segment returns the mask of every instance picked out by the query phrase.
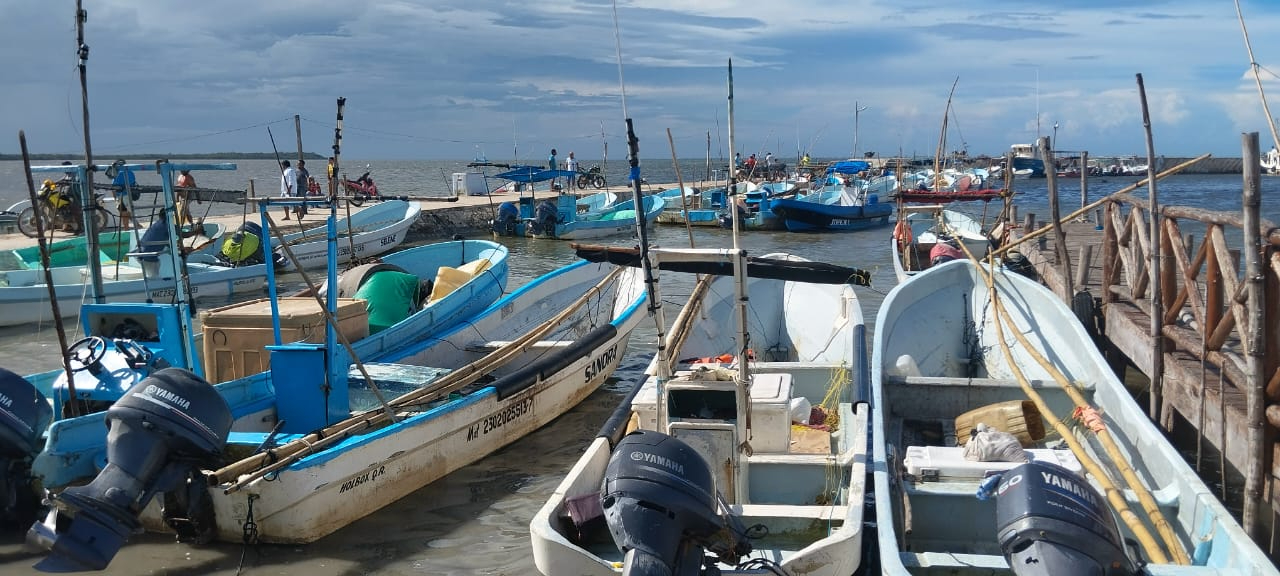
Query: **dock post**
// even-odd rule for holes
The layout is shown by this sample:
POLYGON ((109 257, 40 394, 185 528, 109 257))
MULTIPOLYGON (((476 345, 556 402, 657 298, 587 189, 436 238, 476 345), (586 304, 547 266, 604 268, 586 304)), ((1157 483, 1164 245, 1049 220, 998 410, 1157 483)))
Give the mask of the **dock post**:
POLYGON ((1049 205, 1054 232, 1056 257, 1062 282, 1062 291, 1059 295, 1065 303, 1070 304, 1075 292, 1071 270, 1069 250, 1067 244, 1065 232, 1062 226, 1056 183, 1056 164, 1054 160, 1048 137, 1041 137, 1038 142, 1040 155, 1046 166, 1045 174, 1047 183, 1049 205))
POLYGON ((1148 248, 1148 276, 1150 287, 1149 299, 1151 308, 1149 335, 1152 341, 1152 369, 1149 401, 1149 417, 1156 422, 1161 421, 1162 394, 1164 370, 1164 340, 1162 329, 1164 312, 1159 279, 1161 247, 1161 222, 1155 174, 1154 148, 1149 111, 1142 74, 1138 73, 1136 78, 1140 99, 1142 117, 1146 141, 1148 165, 1148 201, 1150 205, 1149 223, 1150 229, 1149 237, 1151 244, 1148 248))
POLYGON ((1024 218, 1023 227, 1024 233, 1029 233, 1036 230, 1035 225, 1036 224, 1035 213, 1029 211, 1024 218))
POLYGON ((1079 249, 1079 254, 1078 267, 1076 270, 1075 284, 1082 290, 1086 288, 1088 284, 1090 273, 1091 260, 1094 246, 1091 244, 1082 244, 1079 249))
POLYGON ((1085 208, 1088 204, 1088 182, 1089 170, 1088 161, 1089 155, 1088 151, 1082 151, 1080 157, 1080 183, 1081 209, 1085 208))
POLYGON ((1257 541, 1261 539, 1258 509, 1263 496, 1263 434, 1265 402, 1264 392, 1263 359, 1265 352, 1265 327, 1264 279, 1260 261, 1260 176, 1259 137, 1257 131, 1242 135, 1244 165, 1242 206, 1243 254, 1245 262, 1246 304, 1248 323, 1247 329, 1246 356, 1247 441, 1249 458, 1242 515, 1245 531, 1257 541))

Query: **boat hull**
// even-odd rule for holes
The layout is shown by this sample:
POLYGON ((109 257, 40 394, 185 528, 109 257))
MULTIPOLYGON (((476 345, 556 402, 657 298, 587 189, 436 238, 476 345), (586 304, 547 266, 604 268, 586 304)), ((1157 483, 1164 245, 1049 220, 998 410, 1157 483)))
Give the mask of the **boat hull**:
POLYGON ((788 199, 772 200, 771 210, 785 222, 785 226, 789 231, 806 232, 836 231, 841 232, 856 231, 886 225, 893 210, 892 206, 886 203, 874 203, 861 206, 838 206, 788 199))
MULTIPOLYGON (((421 208, 418 203, 393 200, 370 206, 345 219, 337 221, 337 258, 340 263, 349 262, 353 257, 358 259, 371 257, 393 250, 404 242, 411 226, 417 221, 421 208)), ((327 244, 324 227, 308 232, 309 237, 317 238, 321 241, 304 241, 295 233, 289 241, 298 266, 305 268, 319 268, 327 266, 327 244)), ((296 267, 293 261, 285 261, 283 270, 291 270, 296 267)))

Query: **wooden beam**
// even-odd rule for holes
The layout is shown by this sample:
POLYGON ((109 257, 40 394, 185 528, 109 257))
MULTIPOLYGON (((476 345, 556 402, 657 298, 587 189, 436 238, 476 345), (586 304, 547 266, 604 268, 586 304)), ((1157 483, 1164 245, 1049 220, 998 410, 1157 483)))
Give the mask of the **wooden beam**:
MULTIPOLYGON (((1242 216, 1238 213, 1232 212, 1206 210, 1196 207, 1168 206, 1161 206, 1158 211, 1163 216, 1182 219, 1194 220, 1207 224, 1214 224, 1239 228, 1243 226, 1242 216)), ((1266 219, 1259 219, 1259 232, 1263 242, 1275 246, 1280 246, 1280 226, 1266 219)), ((1109 197, 1114 201, 1127 203, 1150 211, 1150 203, 1144 198, 1127 192, 1113 195, 1109 197)))

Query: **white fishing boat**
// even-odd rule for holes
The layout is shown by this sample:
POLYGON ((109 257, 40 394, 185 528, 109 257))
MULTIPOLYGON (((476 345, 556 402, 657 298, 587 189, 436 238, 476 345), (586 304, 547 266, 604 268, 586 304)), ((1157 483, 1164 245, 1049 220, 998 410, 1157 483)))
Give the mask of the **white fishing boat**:
POLYGON ((242 542, 247 530, 257 542, 301 543, 314 541, 535 430, 576 405, 609 377, 622 359, 631 331, 643 316, 644 285, 639 271, 580 261, 544 275, 458 325, 386 358, 387 363, 341 366, 342 385, 327 385, 335 376, 314 360, 325 348, 312 344, 287 345, 272 350, 271 394, 265 397, 248 389, 215 389, 185 373, 161 371, 135 386, 106 413, 109 436, 105 469, 87 486, 67 488, 55 496, 57 506, 75 511, 72 524, 57 526, 55 517, 33 529, 52 552, 49 565, 102 567, 136 528, 175 529, 182 539, 242 542), (200 478, 196 485, 172 484, 176 466, 178 477, 200 478), (147 420, 160 436, 138 428, 137 417, 147 420), (126 504, 116 496, 136 490, 126 504))
MULTIPOLYGON (((350 261, 353 257, 359 259, 367 258, 391 251, 403 243, 412 224, 417 221, 421 208, 419 203, 400 200, 391 200, 374 204, 337 221, 335 225, 338 235, 338 259, 340 263, 350 261)), ((326 267, 327 244, 325 240, 326 228, 322 226, 310 230, 285 234, 285 242, 289 244, 299 266, 306 268, 326 267)), ((294 260, 285 260, 282 265, 285 270, 294 268, 294 260)), ((278 241, 273 239, 272 245, 278 247, 278 241)))
POLYGON ((935 256, 944 251, 953 259, 963 255, 956 243, 956 238, 963 242, 972 250, 978 250, 979 254, 985 254, 990 241, 980 223, 963 213, 936 204, 932 205, 905 205, 900 208, 891 243, 895 274, 898 281, 903 282, 912 276, 930 267, 935 256), (939 247, 939 243, 951 246, 949 250, 947 246, 939 247))
POLYGON ((993 290, 987 286, 986 269, 966 259, 935 266, 898 285, 885 299, 877 317, 871 366, 874 457, 872 467, 882 574, 1153 574, 1166 575, 1277 574, 1276 570, 1130 396, 1069 309, 1054 294, 1028 278, 996 269, 993 290), (1005 437, 983 427, 1010 433, 1005 437))
POLYGON ((865 338, 859 301, 850 284, 863 273, 778 253, 755 259, 731 250, 651 250, 660 270, 729 274, 748 269, 753 278, 704 277, 675 322, 637 391, 629 395, 530 523, 535 564, 543 575, 614 575, 639 562, 661 562, 673 573, 693 573, 704 560, 701 550, 722 554, 716 568, 724 574, 774 573, 828 575, 851 575, 860 565, 868 406, 860 400, 865 392, 865 338), (726 319, 746 319, 746 330, 731 330, 726 319), (755 357, 744 364, 747 346, 755 357), (670 511, 649 516, 649 510, 670 511))

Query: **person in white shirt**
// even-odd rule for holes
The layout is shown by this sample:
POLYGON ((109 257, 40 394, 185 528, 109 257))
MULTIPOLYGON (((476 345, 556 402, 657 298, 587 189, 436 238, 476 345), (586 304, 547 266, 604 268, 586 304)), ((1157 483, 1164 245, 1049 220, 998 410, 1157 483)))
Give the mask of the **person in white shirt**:
POLYGON ((569 177, 569 189, 572 190, 576 188, 576 179, 577 181, 576 173, 578 168, 578 163, 572 150, 568 155, 565 165, 565 170, 575 173, 574 176, 569 177))
MULTIPOLYGON (((288 198, 296 195, 295 186, 296 188, 297 172, 290 164, 288 160, 281 161, 282 175, 281 174, 280 196, 283 198, 288 198)), ((290 208, 286 207, 285 212, 284 220, 290 220, 290 208)))

